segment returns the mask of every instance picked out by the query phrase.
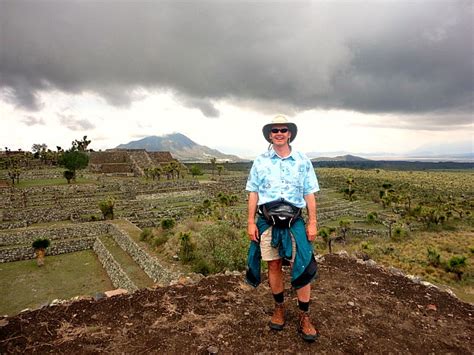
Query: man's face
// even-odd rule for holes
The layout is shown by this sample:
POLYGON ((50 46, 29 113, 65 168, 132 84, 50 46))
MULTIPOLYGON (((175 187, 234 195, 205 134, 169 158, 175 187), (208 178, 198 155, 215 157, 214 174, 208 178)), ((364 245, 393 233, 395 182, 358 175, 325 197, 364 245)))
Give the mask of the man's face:
POLYGON ((278 146, 282 146, 288 143, 288 142, 291 137, 291 133, 286 125, 273 125, 270 132, 270 138, 273 143, 273 145, 278 146))

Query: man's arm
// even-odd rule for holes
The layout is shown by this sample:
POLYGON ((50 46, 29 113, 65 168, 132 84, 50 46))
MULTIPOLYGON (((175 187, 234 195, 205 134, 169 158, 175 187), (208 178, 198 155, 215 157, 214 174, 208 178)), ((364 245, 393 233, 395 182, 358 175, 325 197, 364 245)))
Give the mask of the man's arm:
POLYGON ((257 210, 258 197, 258 193, 256 192, 250 192, 248 198, 248 221, 247 225, 248 229, 248 233, 249 239, 253 241, 258 242, 258 230, 255 221, 255 217, 257 210))
POLYGON ((304 196, 304 198, 306 202, 307 207, 308 219, 306 227, 307 237, 309 241, 313 241, 316 237, 317 233, 317 217, 316 198, 313 192, 309 194, 304 196))

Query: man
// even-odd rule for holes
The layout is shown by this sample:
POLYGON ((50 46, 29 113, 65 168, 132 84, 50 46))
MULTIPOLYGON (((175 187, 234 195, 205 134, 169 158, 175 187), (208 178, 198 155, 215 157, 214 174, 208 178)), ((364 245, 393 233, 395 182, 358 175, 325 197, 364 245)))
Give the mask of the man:
POLYGON ((297 126, 282 115, 278 115, 262 129, 264 137, 270 144, 268 151, 256 158, 250 172, 246 187, 249 192, 248 203, 248 235, 251 242, 248 261, 247 281, 256 288, 260 282, 260 259, 268 262, 268 279, 275 302, 275 308, 269 327, 274 330, 282 330, 285 324, 284 287, 282 267, 284 259, 288 260, 292 267, 291 275, 292 285, 296 290, 300 312, 299 321, 299 330, 304 340, 313 342, 320 334, 311 323, 309 315, 310 283, 316 276, 317 267, 311 244, 317 234, 316 200, 314 193, 320 190, 318 182, 310 160, 303 154, 293 150, 290 144, 297 136, 297 126), (307 207, 308 219, 306 226, 300 215, 301 209, 307 207), (254 219, 258 209, 259 218, 254 219))

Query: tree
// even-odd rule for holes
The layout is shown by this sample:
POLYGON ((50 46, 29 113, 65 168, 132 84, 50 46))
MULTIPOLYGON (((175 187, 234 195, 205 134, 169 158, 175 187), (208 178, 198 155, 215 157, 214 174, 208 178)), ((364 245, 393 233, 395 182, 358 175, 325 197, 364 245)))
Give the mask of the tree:
POLYGON ((69 185, 71 181, 74 177, 74 172, 73 172, 69 170, 65 170, 63 174, 64 178, 66 178, 66 179, 68 183, 69 185))
POLYGON ((354 197, 355 190, 353 188, 354 183, 354 179, 351 177, 349 177, 346 181, 346 182, 348 185, 349 186, 345 189, 344 190, 344 194, 348 196, 349 201, 353 201, 354 197))
POLYGON ((218 166, 217 167, 218 174, 219 178, 221 176, 224 169, 224 166, 220 165, 218 166))
POLYGON ((200 167, 196 165, 193 165, 190 170, 191 174, 193 178, 198 175, 203 175, 203 173, 200 167))
POLYGON ((217 161, 215 157, 214 157, 210 159, 212 172, 212 177, 214 177, 214 172, 216 167, 216 163, 217 161))
POLYGON ((87 140, 87 136, 85 135, 82 140, 76 140, 72 142, 72 150, 78 150, 76 151, 86 152, 88 147, 91 142, 91 140, 87 140))
POLYGON ((178 180, 179 176, 180 164, 176 161, 171 161, 170 164, 170 169, 171 175, 174 180, 175 176, 178 180))
POLYGON ((21 172, 20 168, 16 167, 13 167, 8 170, 8 175, 9 177, 12 181, 12 185, 16 184, 15 183, 16 181, 17 185, 19 183, 19 179, 21 174, 21 172))
POLYGON ((89 156, 85 153, 81 151, 74 150, 70 150, 63 153, 60 158, 58 162, 62 166, 73 173, 73 179, 77 178, 76 177, 76 171, 87 167, 89 160, 89 156))
POLYGON ((341 237, 345 244, 346 240, 346 236, 349 229, 349 227, 351 223, 351 221, 346 219, 343 219, 339 221, 339 232, 341 233, 341 237))
POLYGON ((45 239, 39 238, 32 243, 32 247, 34 248, 36 256, 38 266, 42 266, 44 265, 44 261, 46 250, 50 245, 50 243, 49 239, 43 238, 45 239))

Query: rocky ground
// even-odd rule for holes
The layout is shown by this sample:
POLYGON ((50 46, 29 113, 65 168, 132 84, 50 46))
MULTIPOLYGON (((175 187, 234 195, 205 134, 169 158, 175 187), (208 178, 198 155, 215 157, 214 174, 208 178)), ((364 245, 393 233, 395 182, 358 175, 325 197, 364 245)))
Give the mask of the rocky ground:
POLYGON ((404 353, 471 354, 474 349, 474 307, 434 287, 428 287, 378 267, 365 265, 344 257, 329 255, 320 261, 320 275, 312 293, 311 316, 322 334, 317 342, 309 344, 299 338, 296 325, 297 311, 295 294, 290 290, 286 291, 287 325, 282 332, 272 331, 267 327, 273 304, 266 282, 254 290, 245 283, 242 275, 221 275, 205 278, 196 284, 177 284, 173 286, 142 290, 130 295, 123 295, 97 300, 84 299, 0 319, 0 353, 212 353, 404 353))

